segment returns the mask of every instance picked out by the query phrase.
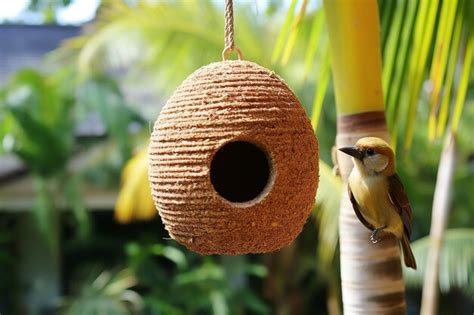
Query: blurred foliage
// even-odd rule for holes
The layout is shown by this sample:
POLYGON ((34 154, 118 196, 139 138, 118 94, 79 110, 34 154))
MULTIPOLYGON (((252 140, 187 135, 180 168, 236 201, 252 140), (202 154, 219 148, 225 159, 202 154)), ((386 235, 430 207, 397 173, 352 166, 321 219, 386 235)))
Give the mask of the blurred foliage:
MULTIPOLYGON (((176 2, 139 2, 134 7, 115 1, 106 1, 100 10, 93 32, 69 41, 57 56, 77 58, 81 73, 86 76, 105 69, 129 66, 128 75, 133 79, 141 76, 159 78, 157 85, 160 91, 170 92, 188 75, 197 68, 213 61, 218 61, 223 44, 221 7, 211 2, 176 2)), ((400 134, 406 139, 400 142, 408 146, 411 141, 404 122, 428 127, 433 111, 428 102, 427 90, 412 82, 426 79, 424 75, 430 69, 443 69, 448 82, 439 86, 444 90, 445 100, 450 94, 453 100, 462 99, 463 89, 447 79, 468 73, 463 68, 449 67, 448 61, 466 63, 471 55, 465 52, 466 44, 470 40, 469 18, 464 15, 458 18, 459 40, 444 31, 444 25, 430 25, 432 20, 426 20, 427 14, 452 16, 453 12, 464 12, 465 2, 461 1, 450 9, 427 2, 402 1, 380 1, 384 63, 383 81, 388 113, 388 118, 394 141, 398 142, 396 135, 400 134), (427 40, 430 29, 433 34, 444 33, 444 39, 452 43, 448 52, 449 59, 438 57, 433 53, 439 45, 433 40, 427 40), (423 43, 422 54, 413 53, 415 36, 423 43), (414 104, 408 108, 409 99, 420 99, 419 110, 413 113, 414 104), (427 34, 423 42, 415 34, 427 34)), ((289 81, 304 104, 312 103, 312 124, 316 127, 321 146, 321 158, 328 163, 335 133, 334 99, 330 79, 330 61, 327 36, 321 7, 309 5, 307 1, 293 0, 284 20, 273 19, 282 10, 270 5, 267 15, 255 14, 254 9, 243 4, 235 5, 236 44, 243 51, 245 59, 251 60, 273 69, 289 81), (280 25, 278 37, 274 30, 274 25, 280 25), (271 38, 277 38, 273 46, 271 38)), ((429 228, 429 217, 440 149, 439 141, 429 144, 426 140, 433 131, 428 128, 416 128, 414 135, 414 148, 409 154, 402 152, 398 153, 399 170, 409 191, 415 213, 414 237, 428 234, 429 228), (419 152, 432 152, 427 155, 419 152)), ((337 212, 328 210, 335 206, 338 195, 319 190, 320 205, 326 204, 328 211, 315 211, 317 218, 330 220, 326 223, 318 222, 320 229, 319 245, 322 261, 332 262, 337 244, 334 239, 338 232, 337 212)), ((443 129, 448 120, 443 121, 443 111, 451 108, 453 120, 461 108, 436 106, 437 132, 443 129)), ((472 212, 473 200, 464 203, 456 213, 464 213, 464 217, 472 212)), ((329 168, 322 165, 323 185, 331 184, 329 168)), ((458 132, 461 138, 470 131, 466 128, 460 128, 458 132)), ((462 154, 466 154, 468 146, 460 140, 462 154)), ((456 180, 456 191, 462 192, 460 183, 456 180)), ((464 115, 463 120, 472 121, 472 116, 464 115)), ((138 190, 128 187, 126 191, 138 190)), ((444 23, 450 23, 447 16, 444 23)), ((467 103, 471 99, 467 93, 467 103)))
MULTIPOLYGON (((474 174, 466 162, 472 153, 473 144, 469 125, 474 119, 472 115, 472 96, 473 78, 472 67, 474 36, 472 1, 400 1, 379 0, 382 29, 383 67, 382 81, 385 95, 386 114, 394 146, 401 142, 405 150, 400 150, 397 156, 398 168, 406 184, 414 211, 414 238, 429 234, 431 207, 438 163, 441 150, 441 139, 447 130, 454 131, 461 140, 459 146, 460 162, 457 167, 453 190, 456 196, 462 195, 465 199, 454 198, 452 207, 454 211, 451 222, 452 226, 472 226, 473 196, 466 192, 467 181, 474 181, 474 174), (461 116, 465 127, 460 126, 461 116), (407 151, 414 143, 411 151, 407 151)), ((317 126, 319 118, 329 111, 324 106, 322 115, 320 103, 328 88, 330 94, 332 86, 326 84, 325 69, 330 60, 323 57, 327 48, 324 44, 325 28, 319 26, 318 10, 311 12, 305 11, 306 1, 293 0, 274 49, 274 60, 284 64, 288 62, 287 52, 294 50, 294 63, 301 55, 293 39, 298 33, 307 34, 300 40, 308 43, 305 52, 309 59, 318 61, 320 76, 314 88, 312 123, 317 126), (314 24, 304 23, 303 15, 314 24), (312 42, 315 38, 319 38, 319 45, 312 42)), ((326 104, 333 104, 335 99, 326 99, 326 104)), ((337 226, 329 228, 331 233, 337 226)))
POLYGON ((318 190, 315 207, 314 215, 316 220, 316 224, 321 227, 319 230, 318 241, 318 267, 322 270, 328 270, 337 266, 334 264, 339 237, 338 235, 339 231, 339 205, 340 201, 339 197, 342 193, 342 180, 338 177, 334 176, 332 169, 325 163, 320 160, 320 182, 318 186, 318 190))
POLYGON ((268 308, 248 285, 249 277, 263 277, 267 275, 266 269, 263 265, 248 263, 244 256, 230 257, 221 256, 219 260, 209 256, 201 256, 178 247, 160 244, 129 243, 126 248, 130 262, 130 266, 135 273, 140 284, 139 289, 146 305, 146 312, 153 314, 185 315, 192 314, 213 314, 217 315, 236 314, 269 314, 268 308))
MULTIPOLYGON (((146 152, 141 151, 127 162, 135 143, 145 144, 148 133, 147 117, 139 117, 138 109, 127 103, 119 85, 110 76, 118 76, 125 67, 128 79, 139 84, 154 83, 156 95, 168 94, 188 75, 202 65, 219 60, 223 46, 223 14, 221 5, 211 1, 134 1, 128 2, 105 0, 99 10, 97 19, 82 36, 68 41, 55 55, 55 60, 76 65, 76 69, 64 68, 49 74, 28 70, 16 74, 0 92, 0 154, 11 152, 18 155, 38 177, 39 208, 52 207, 48 204, 64 193, 80 227, 85 226, 85 210, 81 188, 84 181, 117 187, 120 171, 125 164, 122 185, 123 193, 117 201, 118 219, 124 221, 133 216, 152 217, 150 198, 146 196, 146 152), (90 112, 99 115, 107 134, 99 139, 80 139, 75 136, 75 128, 90 112), (98 144, 106 150, 80 170, 69 167, 74 156, 98 144)), ((100 271, 89 277, 65 301, 70 313, 91 313, 102 305, 114 314, 139 312, 127 300, 127 292, 137 292, 143 301, 143 312, 153 314, 192 314, 295 313, 303 303, 309 308, 324 298, 337 297, 338 260, 337 255, 339 180, 331 175, 330 166, 321 163, 321 180, 314 212, 314 225, 307 226, 293 247, 274 254, 242 257, 202 257, 162 240, 129 242, 132 236, 125 233, 107 237, 97 231, 81 250, 94 252, 94 256, 106 256, 117 265, 127 264, 127 274, 100 271), (111 246, 121 248, 126 242, 126 259, 116 252, 109 252, 111 246), (125 279, 119 290, 111 292, 108 288, 121 280, 121 274, 125 279), (257 291, 263 281, 264 293, 257 291), (262 296, 272 303, 267 307, 262 296)), ((443 1, 435 7, 435 2, 423 1, 423 12, 419 1, 401 1, 380 0, 384 61, 384 83, 389 121, 393 135, 406 136, 405 121, 414 120, 413 146, 410 152, 398 151, 398 167, 414 209, 414 238, 428 234, 432 199, 441 144, 439 140, 450 118, 461 116, 463 121, 458 130, 459 162, 454 184, 452 227, 472 227, 474 198, 469 188, 474 181, 472 124, 474 120, 473 75, 467 68, 470 54, 466 53, 471 34, 466 0, 443 1), (414 44, 415 36, 432 37, 423 49, 414 44), (428 26, 427 11, 439 18, 443 13, 447 18, 428 26), (423 57, 413 52, 415 46, 424 51, 423 57), (415 98, 409 97, 412 90, 420 95, 415 98), (466 93, 465 102, 461 102, 463 87, 466 93), (437 117, 433 139, 433 117, 437 117), (439 93, 437 104, 433 93, 439 93)), ((310 113, 319 138, 321 159, 330 164, 336 128, 328 43, 322 9, 308 1, 292 0, 288 9, 282 1, 271 0, 266 12, 257 12, 252 2, 235 2, 236 45, 244 52, 244 58, 272 69, 285 78, 310 113)), ((446 244, 459 252, 469 241, 457 242, 447 240, 446 244)), ((466 285, 447 271, 449 287, 466 285)), ((100 227, 109 232, 112 224, 108 221, 100 227)), ((40 3, 51 3, 56 1, 36 1, 40 3)), ((456 252, 449 249, 448 256, 456 252)))
POLYGON ((7 150, 19 156, 34 173, 42 177, 49 177, 64 169, 67 161, 71 155, 73 146, 73 124, 72 120, 73 92, 63 73, 59 73, 54 76, 45 76, 35 70, 24 70, 17 73, 4 88, 0 100, 1 122, 4 127, 0 132, 0 139, 3 139, 3 150, 7 150))
MULTIPOLYGON (((223 14, 220 8, 210 1, 163 1, 157 2, 141 1, 132 6, 120 1, 106 0, 99 9, 93 32, 89 32, 66 43, 58 57, 72 56, 77 57, 79 69, 83 75, 103 71, 107 69, 134 65, 128 69, 137 79, 145 73, 160 74, 154 79, 157 85, 169 93, 187 76, 196 69, 213 61, 219 61, 223 47, 223 14)), ((267 34, 273 32, 255 14, 250 3, 241 7, 236 7, 235 18, 237 24, 236 39, 237 44, 244 53, 245 59, 258 61, 263 65, 269 65, 271 51, 270 38, 267 34)))
MULTIPOLYGON (((443 243, 442 253, 440 257, 439 284, 441 292, 446 293, 456 288, 463 290, 469 297, 474 298, 474 229, 447 229, 443 243)), ((427 267, 428 261, 428 253, 430 245, 430 237, 424 237, 412 243, 412 248, 418 264, 419 270, 404 269, 405 274, 408 286, 421 287, 423 284, 423 276, 427 267)))
MULTIPOLYGON (((382 76, 387 120, 394 148, 400 142, 406 151, 411 147, 417 123, 418 110, 421 104, 429 107, 429 120, 426 125, 428 130, 428 139, 432 141, 443 136, 447 125, 457 133, 469 83, 473 82, 470 75, 474 51, 473 1, 464 0, 441 1, 379 0, 382 31, 383 72, 382 76), (459 82, 455 82, 454 78, 458 78, 459 82)), ((287 64, 290 54, 295 50, 297 38, 307 43, 305 54, 305 74, 309 72, 312 66, 313 60, 317 60, 319 68, 317 83, 314 89, 312 123, 317 126, 324 96, 328 87, 330 57, 328 53, 326 29, 321 25, 323 19, 321 9, 307 13, 307 0, 293 0, 282 27, 274 49, 273 62, 279 61, 283 65, 287 64), (301 9, 295 14, 295 9, 299 4, 301 9), (306 34, 304 38, 298 37, 300 33, 306 34), (304 22, 305 16, 311 22, 304 22)))
POLYGON ((65 172, 66 165, 72 154, 74 137, 72 118, 73 94, 67 70, 60 71, 51 76, 44 75, 34 70, 25 70, 17 72, 0 92, 0 121, 4 127, 0 132, 0 139, 3 144, 0 152, 10 152, 19 157, 35 176, 37 195, 37 201, 34 207, 39 229, 46 238, 54 251, 58 250, 58 236, 59 231, 57 211, 51 185, 48 185, 48 181, 61 181, 65 172))
POLYGON ((110 315, 121 315, 138 314, 141 310, 143 306, 143 301, 139 294, 130 289, 136 285, 137 280, 129 269, 124 269, 118 272, 102 271, 98 276, 94 277, 89 276, 84 280, 79 292, 76 293, 73 298, 63 298, 62 307, 64 310, 60 314, 71 315, 87 315, 91 314, 110 315))
MULTIPOLYGON (((72 209, 77 222, 78 236, 84 239, 90 231, 90 223, 81 193, 81 187, 87 171, 88 165, 83 169, 78 169, 72 162, 74 155, 87 149, 76 136, 77 127, 80 122, 80 112, 88 113, 93 112, 98 113, 110 138, 118 144, 118 156, 116 166, 119 171, 130 155, 131 147, 130 132, 128 126, 132 124, 144 125, 144 121, 128 107, 117 84, 107 76, 94 77, 84 81, 78 81, 73 68, 64 67, 47 74, 32 69, 20 70, 0 90, 0 153, 9 153, 18 156, 35 177, 35 186, 37 193, 37 201, 33 208, 39 228, 53 248, 57 248, 59 228, 58 207, 62 204, 72 209)), ((115 177, 114 182, 119 181, 115 177)))
POLYGON ((69 6, 72 2, 72 0, 29 0, 28 10, 34 12, 41 12, 43 19, 43 23, 48 24, 52 24, 56 22, 56 11, 57 9, 69 6))
POLYGON ((11 229, 15 227, 14 220, 11 216, 3 215, 0 218, 0 270, 7 270, 10 272, 0 272, 0 313, 5 314, 10 310, 14 309, 16 304, 18 303, 20 289, 19 285, 15 282, 15 275, 17 274, 18 262, 12 254, 15 249, 15 241, 13 233, 11 233, 11 229))
POLYGON ((121 167, 130 156, 132 143, 129 136, 131 127, 133 127, 132 123, 138 125, 137 129, 144 126, 144 120, 128 106, 123 95, 121 90, 116 81, 109 76, 103 74, 88 78, 77 87, 77 101, 82 111, 97 112, 105 126, 107 131, 111 138, 117 141, 121 160, 119 163, 121 167))

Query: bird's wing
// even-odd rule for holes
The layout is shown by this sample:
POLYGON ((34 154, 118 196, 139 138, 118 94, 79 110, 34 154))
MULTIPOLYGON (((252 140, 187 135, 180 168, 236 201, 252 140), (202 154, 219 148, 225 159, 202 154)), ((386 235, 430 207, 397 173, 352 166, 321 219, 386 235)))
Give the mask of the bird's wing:
POLYGON ((404 227, 405 232, 410 240, 411 233, 412 210, 405 190, 399 176, 396 174, 388 177, 389 189, 389 198, 391 202, 396 208, 398 212, 401 217, 404 227))
POLYGON ((358 218, 362 224, 372 231, 376 228, 368 222, 363 216, 361 212, 358 204, 353 194, 349 185, 348 186, 348 194, 353 207, 355 213, 358 218))

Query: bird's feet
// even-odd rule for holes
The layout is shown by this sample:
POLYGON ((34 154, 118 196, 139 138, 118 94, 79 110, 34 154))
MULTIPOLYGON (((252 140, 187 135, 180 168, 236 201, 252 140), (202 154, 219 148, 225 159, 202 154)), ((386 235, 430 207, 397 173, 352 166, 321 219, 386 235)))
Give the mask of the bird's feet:
POLYGON ((370 237, 370 241, 374 244, 378 243, 380 240, 381 239, 377 238, 378 233, 383 230, 387 227, 385 224, 384 226, 377 228, 373 230, 370 237))

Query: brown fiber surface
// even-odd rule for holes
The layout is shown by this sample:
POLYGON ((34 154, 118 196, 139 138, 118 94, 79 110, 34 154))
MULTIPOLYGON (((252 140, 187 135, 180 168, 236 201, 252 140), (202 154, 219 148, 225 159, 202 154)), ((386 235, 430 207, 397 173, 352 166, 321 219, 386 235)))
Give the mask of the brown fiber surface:
POLYGON ((309 121, 298 100, 282 80, 272 72, 254 63, 246 61, 223 61, 208 65, 197 70, 180 85, 164 107, 154 126, 149 151, 149 178, 156 207, 171 237, 194 251, 204 254, 236 254, 269 252, 280 248, 292 242, 300 232, 311 211, 318 184, 318 145, 309 121), (272 162, 272 179, 263 193, 254 200, 244 203, 231 203, 217 194, 210 180, 210 165, 214 154, 223 144, 237 140, 244 140, 256 144, 267 152, 272 162))

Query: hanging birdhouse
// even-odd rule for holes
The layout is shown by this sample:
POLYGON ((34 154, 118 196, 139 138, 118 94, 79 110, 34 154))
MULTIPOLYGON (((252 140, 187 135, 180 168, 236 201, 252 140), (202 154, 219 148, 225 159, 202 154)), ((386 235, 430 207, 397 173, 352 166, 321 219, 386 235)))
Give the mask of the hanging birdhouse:
POLYGON ((196 71, 180 85, 164 107, 154 127, 149 150, 150 167, 149 175, 154 201, 161 217, 171 237, 193 250, 203 254, 231 254, 269 252, 289 244, 300 232, 312 208, 318 183, 318 145, 309 121, 297 98, 282 80, 272 72, 254 63, 246 61, 224 61, 211 64, 196 71))
POLYGON ((310 123, 298 99, 283 81, 274 73, 252 62, 240 60, 226 60, 229 51, 236 51, 241 59, 241 53, 233 44, 232 2, 228 0, 226 4, 226 48, 223 53, 224 61, 210 64, 199 69, 188 77, 177 89, 162 110, 154 126, 149 149, 149 179, 155 204, 170 236, 190 249, 203 254, 237 254, 269 252, 290 244, 300 232, 312 209, 318 184, 318 144, 310 123))

